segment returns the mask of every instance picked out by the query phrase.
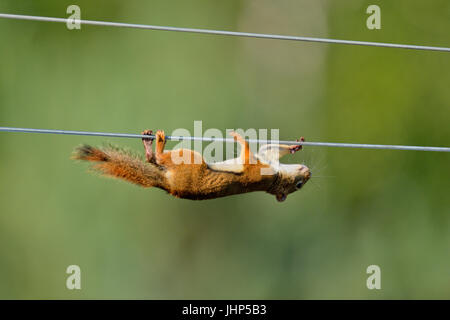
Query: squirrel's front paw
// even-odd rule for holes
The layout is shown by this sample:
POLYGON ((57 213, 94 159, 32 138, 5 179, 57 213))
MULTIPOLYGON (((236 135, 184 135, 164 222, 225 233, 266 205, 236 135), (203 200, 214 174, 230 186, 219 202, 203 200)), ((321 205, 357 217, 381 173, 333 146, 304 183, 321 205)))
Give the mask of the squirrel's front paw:
MULTIPOLYGON (((289 147, 290 153, 293 154, 298 151, 301 150, 302 150, 302 145, 293 145, 289 147)), ((295 140, 299 142, 303 142, 305 141, 304 137, 299 138, 301 139, 297 139, 295 140)))
POLYGON ((233 137, 235 141, 241 142, 245 142, 245 138, 244 140, 241 135, 234 131, 232 131, 228 134, 233 137))

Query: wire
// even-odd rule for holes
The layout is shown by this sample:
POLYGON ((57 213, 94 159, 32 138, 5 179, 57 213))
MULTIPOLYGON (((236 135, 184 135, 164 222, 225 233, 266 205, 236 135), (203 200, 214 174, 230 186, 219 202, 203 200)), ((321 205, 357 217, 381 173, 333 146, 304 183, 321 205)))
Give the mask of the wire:
MULTIPOLYGON (((450 147, 434 147, 416 146, 394 145, 365 144, 343 143, 317 142, 286 141, 280 140, 270 140, 248 139, 247 142, 252 143, 268 144, 269 143, 293 145, 313 146, 332 147, 357 148, 372 149, 406 150, 423 151, 450 152, 450 147)), ((70 135, 93 136, 128 138, 147 138, 154 139, 155 135, 128 134, 124 133, 116 133, 96 132, 80 131, 58 130, 24 128, 9 127, 0 127, 0 132, 12 132, 31 133, 54 134, 70 135)), ((195 137, 191 136, 164 136, 168 140, 179 141, 183 140, 200 141, 217 141, 234 143, 236 141, 232 138, 195 137)))
MULTIPOLYGON (((71 22, 87 25, 94 25, 115 27, 145 29, 165 31, 171 31, 232 36, 271 39, 299 41, 342 44, 368 46, 437 51, 450 52, 450 48, 443 47, 412 45, 346 40, 306 37, 253 33, 203 29, 185 28, 162 26, 135 24, 99 21, 49 17, 22 15, 0 13, 0 18, 64 23, 71 22)), ((450 148, 446 147, 433 147, 390 145, 364 144, 340 143, 318 142, 307 142, 266 140, 248 139, 248 143, 272 143, 294 145, 337 147, 374 149, 408 150, 423 151, 450 152, 450 148)), ((33 133, 54 134, 75 135, 131 138, 146 138, 155 139, 154 135, 95 132, 60 130, 0 127, 0 132, 14 132, 33 133)), ((211 141, 234 142, 235 139, 182 136, 166 136, 166 140, 171 140, 178 141, 182 140, 201 141, 211 141)))
POLYGON ((446 47, 427 46, 376 42, 345 40, 310 37, 294 36, 241 32, 205 29, 187 28, 164 26, 149 25, 99 21, 75 19, 24 15, 8 14, 0 13, 0 18, 51 22, 68 23, 66 22, 88 25, 107 26, 112 27, 131 28, 157 30, 206 34, 243 37, 270 39, 298 41, 328 43, 352 45, 369 46, 394 48, 435 51, 450 52, 450 48, 446 47))

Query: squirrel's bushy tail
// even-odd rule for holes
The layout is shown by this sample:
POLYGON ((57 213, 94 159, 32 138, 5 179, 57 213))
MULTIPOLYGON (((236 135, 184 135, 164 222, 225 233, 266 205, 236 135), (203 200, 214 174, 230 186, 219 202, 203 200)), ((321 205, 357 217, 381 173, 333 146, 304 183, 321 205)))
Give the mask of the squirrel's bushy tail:
POLYGON ((94 162, 96 163, 91 166, 98 171, 106 175, 126 180, 135 184, 145 187, 159 187, 163 188, 163 184, 165 177, 162 170, 157 166, 155 164, 147 163, 135 156, 127 152, 111 146, 105 147, 100 149, 87 145, 83 145, 76 148, 73 155, 74 159, 94 162))

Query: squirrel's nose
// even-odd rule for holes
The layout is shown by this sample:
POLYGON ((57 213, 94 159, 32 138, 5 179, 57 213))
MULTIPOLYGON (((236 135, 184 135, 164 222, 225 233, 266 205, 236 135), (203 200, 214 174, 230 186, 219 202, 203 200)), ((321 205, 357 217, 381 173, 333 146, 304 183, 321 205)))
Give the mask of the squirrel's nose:
POLYGON ((309 168, 303 165, 302 166, 300 172, 302 173, 305 178, 305 179, 309 179, 310 178, 312 174, 309 168))

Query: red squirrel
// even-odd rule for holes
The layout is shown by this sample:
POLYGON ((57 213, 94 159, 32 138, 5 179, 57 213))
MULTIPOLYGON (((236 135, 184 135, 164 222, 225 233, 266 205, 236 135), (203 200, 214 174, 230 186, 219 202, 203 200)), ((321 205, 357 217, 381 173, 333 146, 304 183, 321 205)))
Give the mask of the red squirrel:
MULTIPOLYGON (((300 164, 282 164, 277 161, 281 156, 301 150, 302 145, 269 144, 262 146, 256 155, 251 152, 248 142, 235 132, 230 133, 241 146, 241 152, 239 158, 213 163, 206 163, 201 154, 190 149, 180 149, 168 151, 164 151, 166 141, 164 131, 157 131, 155 138, 156 142, 155 153, 152 149, 153 139, 147 138, 142 139, 145 148, 146 162, 142 161, 140 158, 122 150, 114 147, 95 148, 88 145, 81 146, 76 149, 73 158, 93 162, 93 168, 106 175, 126 180, 143 187, 156 187, 164 190, 176 197, 195 200, 212 199, 232 195, 256 191, 264 191, 275 196, 278 201, 284 201, 287 195, 300 189, 311 178, 311 173, 308 167, 300 164), (173 156, 180 158, 191 160, 184 163, 174 163, 173 156)), ((142 135, 152 135, 152 130, 145 130, 142 135)), ((303 137, 296 141, 304 141, 303 137)))

